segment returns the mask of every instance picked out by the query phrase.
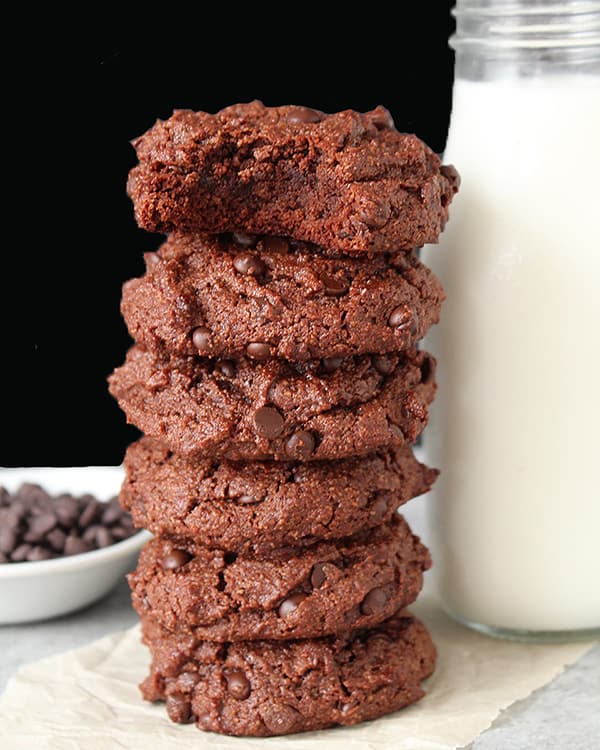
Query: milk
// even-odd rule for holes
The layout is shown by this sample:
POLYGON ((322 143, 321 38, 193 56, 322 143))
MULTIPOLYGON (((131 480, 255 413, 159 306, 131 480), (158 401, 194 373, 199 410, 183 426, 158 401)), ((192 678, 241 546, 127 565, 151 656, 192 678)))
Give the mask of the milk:
POLYGON ((451 208, 451 218, 440 245, 424 248, 423 259, 440 276, 448 295, 440 323, 429 336, 426 345, 438 359, 439 390, 424 441, 429 463, 443 470, 430 501, 435 574, 446 608, 458 618, 498 628, 534 631, 567 631, 600 627, 600 77, 568 75, 533 80, 481 82, 456 80, 451 125, 444 161, 456 165, 462 177, 462 187, 451 208))

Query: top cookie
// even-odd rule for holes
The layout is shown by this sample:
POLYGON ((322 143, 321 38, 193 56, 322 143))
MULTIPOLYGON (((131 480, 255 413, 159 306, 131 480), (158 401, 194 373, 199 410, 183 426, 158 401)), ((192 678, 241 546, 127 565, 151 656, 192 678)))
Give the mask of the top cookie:
POLYGON ((448 207, 459 186, 459 176, 452 166, 442 166, 439 158, 415 135, 398 133, 388 111, 381 106, 365 115, 349 110, 329 115, 301 106, 266 107, 259 101, 227 107, 216 114, 178 110, 167 121, 158 121, 150 130, 133 142, 140 162, 129 175, 128 192, 133 201, 138 225, 152 232, 247 232, 291 237, 350 254, 388 252, 413 249, 437 241, 448 217, 448 207))

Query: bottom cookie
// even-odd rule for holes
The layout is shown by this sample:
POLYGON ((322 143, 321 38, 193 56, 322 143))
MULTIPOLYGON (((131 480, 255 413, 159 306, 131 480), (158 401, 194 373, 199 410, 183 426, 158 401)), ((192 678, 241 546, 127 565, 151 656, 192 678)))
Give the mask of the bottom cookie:
POLYGON ((238 736, 271 736, 357 723, 391 713, 423 697, 424 692, 420 684, 434 669, 436 652, 428 632, 422 623, 404 609, 373 629, 358 631, 346 635, 294 641, 263 641, 228 643, 201 641, 187 634, 174 634, 147 617, 142 619, 143 640, 149 647, 153 657, 150 674, 140 686, 143 697, 149 701, 164 701, 171 721, 182 723, 195 722, 200 729, 238 736))

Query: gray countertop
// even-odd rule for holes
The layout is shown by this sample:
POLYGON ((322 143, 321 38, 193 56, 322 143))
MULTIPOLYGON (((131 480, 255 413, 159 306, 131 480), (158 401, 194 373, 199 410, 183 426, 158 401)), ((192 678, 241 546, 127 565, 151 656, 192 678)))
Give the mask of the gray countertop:
MULTIPOLYGON (((598 750, 600 738, 600 643, 576 663, 548 684, 525 699, 514 704, 501 714, 490 728, 469 745, 470 750, 598 750)), ((127 628, 137 622, 137 616, 131 607, 128 588, 124 580, 109 596, 94 605, 76 613, 55 620, 15 626, 0 626, 0 693, 4 690, 7 680, 21 665, 49 655, 76 648, 112 632, 127 628)), ((416 504, 409 503, 404 514, 416 533, 424 535, 423 499, 416 504)))

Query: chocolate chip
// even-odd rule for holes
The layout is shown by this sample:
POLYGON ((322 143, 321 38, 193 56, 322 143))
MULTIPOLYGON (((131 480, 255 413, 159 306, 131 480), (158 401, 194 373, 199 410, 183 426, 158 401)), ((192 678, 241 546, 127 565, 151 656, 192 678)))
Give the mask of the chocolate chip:
POLYGON ((120 521, 120 525, 127 529, 133 529, 134 527, 134 523, 132 517, 128 514, 124 514, 120 521))
POLYGON ((8 554, 14 550, 17 542, 17 534, 15 529, 5 526, 0 526, 0 552, 8 554))
POLYGON ((98 501, 94 499, 90 499, 79 517, 78 523, 81 529, 85 528, 95 521, 99 515, 100 510, 98 501))
POLYGON ((251 690, 251 686, 249 681, 242 670, 234 670, 226 675, 227 687, 228 692, 235 698, 238 700, 244 700, 249 697, 251 690))
POLYGON ((255 413, 254 420, 258 433, 270 439, 276 438, 282 433, 284 426, 284 419, 280 413, 275 408, 266 406, 259 408, 255 413))
POLYGON ((286 444, 286 450, 287 454, 294 458, 305 460, 312 454, 315 448, 315 438, 311 432, 304 430, 299 430, 290 437, 286 444))
POLYGON ((101 519, 103 525, 109 526, 117 522, 123 514, 123 512, 118 504, 114 504, 111 502, 106 509, 102 514, 101 519))
POLYGON ((391 211, 389 202, 384 202, 376 204, 371 203, 362 207, 357 213, 359 219, 372 229, 379 229, 386 225, 390 219, 391 211))
POLYGON ((16 496, 25 501, 31 504, 34 502, 43 501, 49 499, 48 493, 44 491, 40 485, 32 483, 23 483, 16 492, 16 496))
POLYGON ((252 342, 247 345, 246 350, 247 355, 251 358, 260 361, 265 361, 271 357, 271 350, 269 345, 265 343, 259 342, 252 342))
POLYGON ((396 366, 397 359, 392 355, 385 354, 381 355, 375 355, 372 359, 373 365, 377 372, 386 376, 392 373, 396 366))
POLYGON ((29 504, 23 502, 17 499, 13 501, 10 507, 10 511, 11 515, 17 519, 17 524, 18 526, 18 521, 24 518, 28 515, 29 511, 29 504))
POLYGON ((98 548, 104 548, 111 545, 114 541, 110 530, 105 527, 101 526, 97 531, 95 537, 95 542, 98 548))
POLYGON ((0 528, 9 528, 16 532, 18 532, 21 525, 21 521, 24 516, 27 515, 27 509, 24 508, 24 513, 21 513, 21 509, 14 507, 4 508, 0 509, 0 528))
POLYGON ((46 535, 46 540, 55 551, 60 552, 64 549, 64 547, 66 536, 65 532, 59 528, 55 528, 46 535))
POLYGON ((274 253, 279 253, 284 254, 288 252, 290 247, 288 240, 287 239, 275 236, 265 236, 262 241, 262 246, 265 252, 274 253))
POLYGON ((320 122, 323 117, 322 113, 307 107, 298 106, 289 111, 286 116, 287 121, 291 123, 300 123, 304 124, 320 122))
POLYGON ((204 353, 210 350, 210 345, 211 333, 209 329, 203 326, 195 328, 192 334, 192 342, 194 346, 200 353, 204 353))
POLYGON ((120 508, 118 498, 114 497, 107 503, 101 503, 92 495, 86 494, 78 498, 66 493, 53 498, 38 485, 27 483, 21 486, 15 495, 0 493, 0 553, 11 562, 36 561, 54 558, 60 554, 69 555, 84 553, 92 549, 105 547, 120 538, 125 538, 133 534, 133 520, 120 508))
POLYGON ((211 731, 213 725, 213 721, 211 716, 209 712, 204 712, 200 710, 195 719, 197 727, 203 730, 207 731, 211 731))
POLYGON ((84 553, 90 551, 90 546, 85 541, 75 534, 70 534, 65 538, 64 551, 65 555, 68 556, 84 553))
POLYGON ((417 333, 418 329, 418 319, 416 314, 408 305, 400 305, 392 311, 388 319, 388 324, 398 330, 407 330, 413 335, 417 333))
POLYGON ((133 530, 124 528, 120 525, 111 527, 111 533, 115 541, 119 541, 124 539, 132 535, 133 530))
POLYGON ((11 508, 5 507, 0 507, 0 530, 4 527, 8 525, 14 530, 17 530, 20 525, 20 519, 16 516, 11 508))
POLYGON ((261 708, 260 716, 268 730, 274 735, 290 734, 293 730, 299 726, 299 721, 301 717, 298 711, 288 705, 273 703, 266 703, 261 708))
POLYGON ((302 592, 298 592, 291 595, 284 600, 280 605, 278 611, 279 616, 286 617, 297 609, 298 606, 308 595, 302 592))
POLYGON ((167 696, 165 703, 168 716, 174 723, 190 723, 195 719, 191 709, 191 701, 183 695, 175 693, 167 696))
POLYGON ((234 377, 236 370, 234 361, 228 360, 220 360, 216 363, 215 368, 216 370, 226 377, 230 378, 234 377))
POLYGON ((343 357, 326 357, 322 359, 322 368, 325 373, 330 373, 336 371, 342 365, 343 361, 343 357))
POLYGON ((236 271, 244 275, 260 276, 264 272, 265 268, 264 263, 256 256, 250 253, 242 253, 235 256, 233 260, 233 265, 236 271))
POLYGON ((185 565, 192 558, 186 551, 178 549, 174 549, 162 559, 162 566, 164 570, 176 570, 185 565))
POLYGON ((27 555, 26 559, 31 562, 51 559, 54 555, 51 551, 39 545, 32 548, 27 555))
POLYGON ((30 517, 28 530, 23 537, 24 541, 36 543, 41 541, 47 533, 57 525, 58 520, 55 514, 47 512, 30 517))
POLYGON ((21 562, 26 560, 27 556, 32 549, 32 545, 24 543, 18 546, 14 549, 10 555, 10 559, 14 562, 21 562))
POLYGON ((40 498, 35 500, 30 506, 29 511, 32 516, 40 515, 50 510, 51 510, 51 502, 50 498, 40 498))
POLYGON ((234 232, 232 236, 234 240, 237 244, 241 246, 250 248, 255 246, 257 242, 257 236, 246 233, 240 232, 234 232))
POLYGON ((96 535, 99 529, 102 528, 100 524, 92 524, 82 533, 82 538, 85 542, 91 546, 95 546, 96 535))
POLYGON ((390 129, 394 127, 394 121, 389 111, 384 107, 378 105, 372 112, 368 113, 370 120, 377 129, 390 129))
POLYGON ((360 606, 360 610, 363 615, 372 615, 381 612, 387 604, 388 598, 383 589, 378 587, 371 590, 364 598, 360 606))
POLYGON ((313 567, 311 574, 310 581, 313 588, 320 588, 325 582, 327 578, 323 563, 316 563, 313 567))
POLYGON ((74 525, 80 514, 81 510, 80 505, 76 498, 71 495, 65 494, 57 497, 54 507, 54 511, 60 523, 63 527, 69 528, 74 525))
POLYGON ((336 297, 344 296, 348 289, 348 285, 342 280, 328 274, 320 274, 319 278, 324 287, 325 294, 336 297))

